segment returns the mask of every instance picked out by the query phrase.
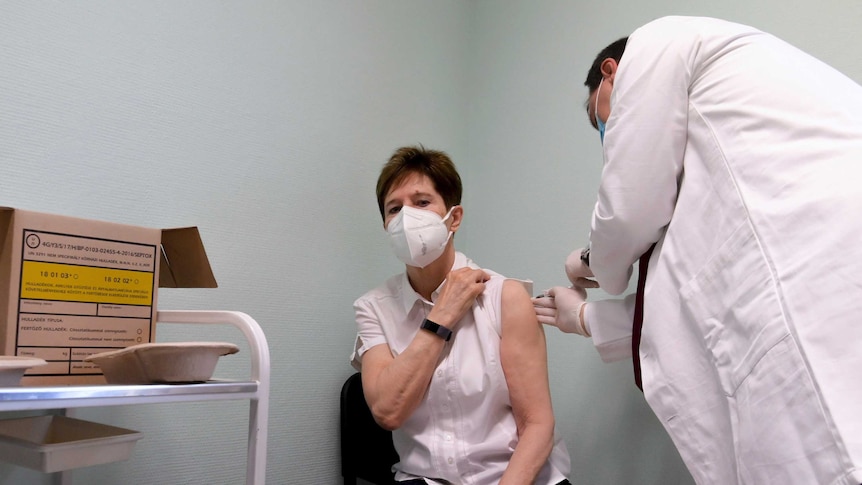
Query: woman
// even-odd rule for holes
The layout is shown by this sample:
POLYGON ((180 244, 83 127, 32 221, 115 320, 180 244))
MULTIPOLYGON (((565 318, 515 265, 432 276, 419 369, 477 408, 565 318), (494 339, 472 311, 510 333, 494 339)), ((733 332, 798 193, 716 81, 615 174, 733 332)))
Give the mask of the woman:
POLYGON ((361 371, 365 397, 377 423, 392 431, 400 462, 395 465, 396 480, 403 483, 499 484, 565 484, 571 463, 564 443, 554 438, 554 420, 549 389, 544 334, 536 318, 528 292, 521 283, 477 267, 464 255, 455 251, 452 237, 462 224, 461 179, 446 153, 415 146, 398 149, 382 170, 376 187, 379 209, 396 256, 406 264, 406 272, 395 276, 355 301, 358 336, 352 364, 361 371))

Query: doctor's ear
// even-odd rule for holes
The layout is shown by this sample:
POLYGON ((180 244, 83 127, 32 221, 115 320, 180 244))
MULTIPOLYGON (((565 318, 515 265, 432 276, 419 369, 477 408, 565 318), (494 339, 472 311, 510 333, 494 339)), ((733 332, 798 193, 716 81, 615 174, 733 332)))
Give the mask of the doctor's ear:
POLYGON ((616 60, 612 58, 607 58, 601 63, 600 70, 603 78, 608 82, 613 83, 618 64, 616 60))

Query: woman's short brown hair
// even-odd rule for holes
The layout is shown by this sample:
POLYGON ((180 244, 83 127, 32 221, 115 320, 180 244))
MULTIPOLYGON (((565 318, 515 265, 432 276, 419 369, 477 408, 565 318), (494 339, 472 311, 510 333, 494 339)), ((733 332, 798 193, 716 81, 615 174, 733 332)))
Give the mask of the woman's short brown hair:
POLYGON ((442 196, 447 209, 460 204, 462 195, 462 182, 455 166, 447 154, 441 151, 425 149, 422 145, 398 148, 383 167, 377 182, 376 193, 381 217, 385 220, 384 208, 385 198, 391 189, 399 184, 408 176, 415 173, 422 174, 428 177, 432 182, 436 191, 442 196))

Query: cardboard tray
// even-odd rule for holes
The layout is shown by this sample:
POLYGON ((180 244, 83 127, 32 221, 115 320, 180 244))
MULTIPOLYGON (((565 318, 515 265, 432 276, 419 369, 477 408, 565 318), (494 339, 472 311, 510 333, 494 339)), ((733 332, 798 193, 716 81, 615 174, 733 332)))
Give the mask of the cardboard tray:
POLYGON ((20 385, 20 381, 25 372, 30 368, 48 364, 44 359, 22 356, 8 356, 0 355, 0 387, 11 387, 20 385))
POLYGON ((83 360, 100 365, 108 384, 135 384, 166 383, 173 384, 205 382, 211 378, 221 356, 237 353, 240 349, 235 344, 224 342, 176 342, 172 343, 150 343, 140 344, 117 350, 90 355, 83 360))
POLYGON ((125 460, 129 458, 136 442, 143 436, 140 432, 93 422, 60 416, 48 416, 0 420, 0 460, 44 472, 49 473, 125 460))

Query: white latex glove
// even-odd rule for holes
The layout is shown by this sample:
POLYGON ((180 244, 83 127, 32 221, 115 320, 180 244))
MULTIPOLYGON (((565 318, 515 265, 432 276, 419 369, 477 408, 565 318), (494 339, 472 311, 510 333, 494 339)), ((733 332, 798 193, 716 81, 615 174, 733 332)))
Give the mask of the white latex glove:
POLYGON ((583 288, 575 287, 570 288, 558 286, 545 291, 545 296, 536 297, 532 299, 539 323, 555 326, 565 333, 575 333, 587 337, 591 336, 588 323, 581 319, 581 312, 586 302, 586 292, 583 288))
POLYGON ((582 288, 598 288, 599 284, 595 280, 589 279, 594 277, 591 270, 581 259, 581 255, 585 248, 581 248, 572 252, 566 259, 565 268, 567 277, 574 286, 582 288))

